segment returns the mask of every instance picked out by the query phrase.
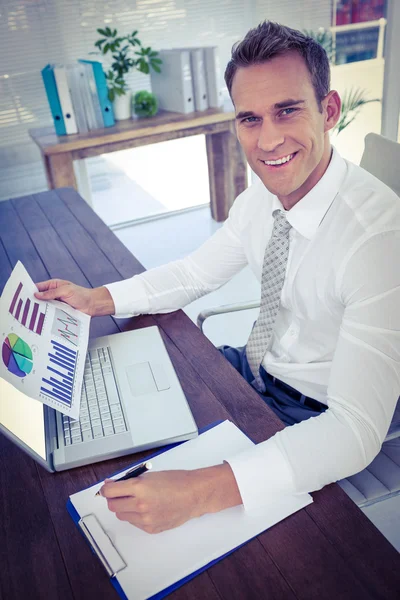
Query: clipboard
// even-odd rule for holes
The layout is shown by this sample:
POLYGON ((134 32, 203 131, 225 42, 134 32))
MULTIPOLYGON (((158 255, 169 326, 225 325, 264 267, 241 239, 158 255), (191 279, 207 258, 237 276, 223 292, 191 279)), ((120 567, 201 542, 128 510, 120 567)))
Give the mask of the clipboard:
MULTIPOLYGON (((74 522, 90 546, 93 553, 97 556, 107 573, 111 583, 121 598, 125 600, 129 600, 115 576, 122 570, 127 567, 127 564, 111 540, 103 530, 95 515, 91 514, 81 517, 73 505, 70 499, 67 500, 67 509, 74 522), (93 524, 96 529, 98 523, 98 531, 106 536, 102 538, 105 545, 107 545, 107 552, 104 552, 104 547, 97 542, 93 534, 93 524), (97 524, 90 518, 94 518, 97 522, 97 524)), ((161 592, 150 597, 149 600, 160 600, 192 579, 213 565, 221 560, 230 553, 234 552, 235 548, 225 555, 213 561, 167 588, 161 592)), ((165 446, 145 458, 150 461, 153 458, 175 447, 185 443, 186 442, 179 442, 165 446)), ((133 463, 127 467, 110 475, 111 478, 143 462, 143 459, 133 463)), ((199 435, 222 423, 222 421, 217 421, 199 430, 199 435)), ((102 483, 102 480, 97 483, 102 483)))
MULTIPOLYGON (((118 579, 124 577, 124 571, 133 569, 127 563, 127 559, 110 537, 95 515, 91 513, 80 515, 69 498, 66 509, 104 567, 113 586, 122 599, 131 600, 133 595, 127 595, 118 579)), ((265 525, 264 520, 255 515, 256 528, 252 527, 250 535, 247 535, 247 528, 240 538, 241 543, 232 544, 225 552, 213 552, 214 556, 199 567, 192 570, 183 576, 154 593, 147 595, 137 595, 143 600, 160 600, 224 558, 264 531, 277 522, 311 503, 313 498, 308 494, 304 494, 302 498, 290 498, 285 509, 279 508, 281 515, 276 519, 265 525)), ((199 437, 189 441, 171 445, 158 451, 145 459, 155 459, 171 450, 177 450, 179 446, 190 444, 201 438, 202 434, 215 430, 212 435, 216 436, 219 430, 218 426, 232 428, 237 432, 246 443, 246 448, 252 445, 252 441, 229 421, 219 421, 200 431, 199 437)), ((205 515, 199 519, 212 518, 212 530, 216 528, 215 520, 221 514, 222 523, 227 523, 226 519, 228 511, 237 510, 242 511, 240 519, 245 513, 243 507, 235 507, 212 515, 205 515)), ((151 543, 157 543, 156 537, 133 528, 141 534, 144 534, 151 543)), ((122 473, 143 461, 136 462, 115 474, 122 473)), ((169 532, 176 532, 190 523, 189 522, 169 532)), ((270 506, 263 508, 263 513, 269 513, 270 506)), ((126 527, 127 523, 121 524, 119 521, 119 526, 126 527)), ((200 530, 204 530, 204 523, 200 530)), ((196 548, 199 543, 196 539, 196 548)), ((162 536, 168 532, 157 535, 162 536)), ((181 552, 186 552, 185 547, 181 552)), ((230 528, 233 523, 229 523, 230 528)))

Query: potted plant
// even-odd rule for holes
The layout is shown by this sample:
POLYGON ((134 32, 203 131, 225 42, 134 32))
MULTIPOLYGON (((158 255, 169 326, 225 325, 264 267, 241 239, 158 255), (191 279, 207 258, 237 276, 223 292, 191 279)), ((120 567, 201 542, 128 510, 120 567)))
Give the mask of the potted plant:
POLYGON ((158 108, 158 102, 156 96, 152 93, 145 90, 141 90, 136 93, 132 100, 132 104, 133 112, 140 118, 147 118, 153 116, 157 114, 158 108))
POLYGON ((109 69, 106 73, 109 99, 113 104, 114 115, 117 120, 123 120, 131 117, 131 92, 128 87, 125 77, 128 72, 135 69, 145 74, 149 74, 151 69, 157 72, 161 72, 161 66, 162 61, 158 57, 158 52, 149 47, 144 47, 137 36, 138 32, 137 29, 130 34, 122 36, 118 34, 118 30, 107 27, 97 29, 97 32, 103 37, 95 42, 95 45, 103 55, 111 54, 113 61, 109 69))

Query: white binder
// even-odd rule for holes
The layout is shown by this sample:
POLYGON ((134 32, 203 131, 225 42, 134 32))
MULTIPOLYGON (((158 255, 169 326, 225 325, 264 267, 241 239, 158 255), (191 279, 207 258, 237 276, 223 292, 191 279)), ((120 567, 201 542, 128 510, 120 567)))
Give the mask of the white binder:
POLYGON ((208 104, 210 108, 219 108, 223 106, 223 98, 220 81, 220 64, 218 52, 218 48, 214 46, 215 47, 206 47, 203 49, 204 53, 204 58, 206 79, 208 99, 208 104))
POLYGON ((72 65, 67 67, 67 75, 72 102, 75 113, 77 128, 79 133, 87 133, 88 129, 85 112, 84 102, 83 97, 81 92, 80 81, 79 65, 72 65))
POLYGON ((81 97, 82 97, 86 123, 89 131, 97 129, 97 124, 95 112, 94 110, 92 94, 89 83, 89 69, 90 65, 86 65, 80 62, 77 66, 77 71, 79 75, 79 85, 81 97))
POLYGON ((161 66, 162 70, 160 73, 151 72, 151 82, 152 92, 156 95, 160 108, 167 111, 172 111, 186 114, 194 111, 193 83, 192 78, 190 60, 190 52, 187 50, 177 50, 163 50, 159 51, 159 57, 163 62, 161 66))
POLYGON ((202 111, 207 109, 209 105, 207 94, 206 74, 203 48, 190 49, 190 54, 192 75, 195 107, 195 111, 202 111))
POLYGON ((63 115, 67 135, 68 134, 76 134, 78 130, 69 87, 66 70, 64 66, 60 66, 54 65, 53 70, 56 82, 59 99, 63 115))
POLYGON ((89 90, 90 97, 94 120, 94 125, 93 129, 98 129, 104 127, 104 123, 100 104, 98 96, 97 88, 92 65, 87 63, 82 63, 84 67, 89 90))

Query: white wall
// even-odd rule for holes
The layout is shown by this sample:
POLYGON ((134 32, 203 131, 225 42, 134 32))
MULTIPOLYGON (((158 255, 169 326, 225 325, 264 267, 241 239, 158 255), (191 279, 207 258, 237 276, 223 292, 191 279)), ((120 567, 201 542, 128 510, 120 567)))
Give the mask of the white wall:
MULTIPOLYGON (((360 62, 335 66, 331 68, 331 89, 336 89, 341 96, 346 89, 359 88, 366 90, 365 96, 369 99, 377 98, 382 99, 384 64, 384 59, 374 59, 360 62)), ((381 118, 382 106, 381 102, 374 102, 361 107, 360 112, 352 123, 337 136, 332 136, 332 142, 343 157, 359 165, 364 148, 364 139, 368 132, 381 133, 381 118)))
POLYGON ((270 20, 275 21, 296 29, 309 29, 316 30, 321 27, 326 28, 331 26, 331 18, 332 4, 331 0, 255 0, 255 21, 270 20))

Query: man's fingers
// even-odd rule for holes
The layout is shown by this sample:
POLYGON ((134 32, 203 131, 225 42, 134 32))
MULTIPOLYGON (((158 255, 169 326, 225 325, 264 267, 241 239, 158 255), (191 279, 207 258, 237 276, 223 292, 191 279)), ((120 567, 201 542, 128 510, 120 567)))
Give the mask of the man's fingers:
POLYGON ((68 282, 58 279, 52 279, 50 280, 44 281, 36 283, 37 289, 41 292, 45 291, 49 289, 54 289, 68 282))
POLYGON ((43 300, 63 299, 68 298, 71 294, 71 290, 70 286, 66 285, 61 285, 60 287, 48 289, 44 291, 39 291, 34 294, 36 298, 43 300))
POLYGON ((111 481, 104 484, 100 490, 102 496, 106 498, 114 498, 131 497, 134 495, 133 490, 135 486, 139 481, 139 477, 134 479, 117 482, 119 481, 111 481))
POLYGON ((144 502, 139 500, 136 497, 130 496, 129 497, 107 498, 108 509, 113 512, 118 513, 132 512, 137 513, 143 513, 146 507, 144 502))

